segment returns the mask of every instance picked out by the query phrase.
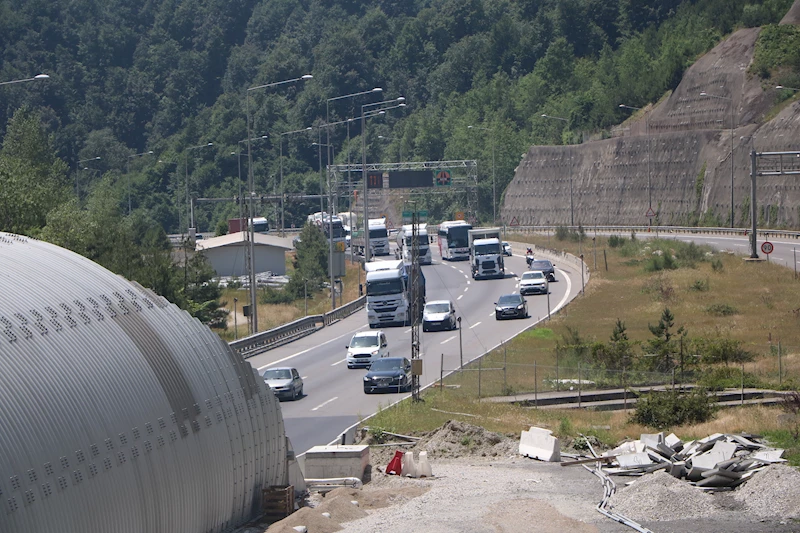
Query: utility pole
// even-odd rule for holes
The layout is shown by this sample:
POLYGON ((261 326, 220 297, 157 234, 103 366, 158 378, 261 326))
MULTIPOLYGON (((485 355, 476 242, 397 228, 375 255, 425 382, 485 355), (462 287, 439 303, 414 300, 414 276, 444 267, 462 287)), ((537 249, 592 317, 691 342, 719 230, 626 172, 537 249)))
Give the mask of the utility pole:
MULTIPOLYGON (((418 231, 418 219, 416 202, 407 202, 412 205, 412 220, 411 269, 410 279, 411 287, 411 293, 410 318, 412 339, 411 342, 411 357, 412 361, 420 358, 420 330, 419 317, 420 313, 419 304, 420 297, 419 276, 419 254, 418 231)), ((419 391, 420 385, 420 376, 412 375, 412 396, 414 401, 420 401, 419 391)))

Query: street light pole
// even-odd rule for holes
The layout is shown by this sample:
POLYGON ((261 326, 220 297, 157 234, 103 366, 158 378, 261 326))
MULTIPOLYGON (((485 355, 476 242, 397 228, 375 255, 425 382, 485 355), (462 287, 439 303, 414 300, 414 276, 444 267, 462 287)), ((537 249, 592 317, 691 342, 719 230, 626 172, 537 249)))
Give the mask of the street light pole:
MULTIPOLYGON (((651 175, 651 139, 649 133, 649 119, 648 114, 645 113, 645 119, 647 143, 648 167, 648 210, 647 214, 650 219, 650 213, 653 213, 652 206, 652 198, 651 175)), ((642 108, 623 104, 619 104, 619 108, 624 108, 636 110, 642 110, 642 108)))
MULTIPOLYGON (((82 163, 90 161, 102 160, 100 156, 94 157, 78 161, 78 167, 76 171, 76 185, 75 187, 78 204, 80 207, 80 201, 79 182, 80 172, 82 168, 82 163)), ((11 83, 10 81, 5 83, 11 83)))
POLYGON ((708 97, 730 101, 731 113, 731 124, 730 128, 731 146, 730 156, 731 162, 730 184, 731 188, 731 198, 730 227, 734 228, 734 150, 734 102, 732 97, 727 97, 709 94, 701 91, 700 96, 708 97))
POLYGON ((279 138, 280 142, 280 184, 280 192, 281 198, 280 202, 281 208, 281 227, 280 234, 283 238, 285 227, 285 213, 284 206, 285 202, 284 191, 283 164, 283 154, 282 150, 283 142, 283 136, 298 133, 311 131, 313 127, 306 127, 308 128, 284 132, 281 133, 279 138))
MULTIPOLYGON (((314 78, 309 73, 300 77, 251 87, 246 90, 246 124, 247 134, 248 168, 249 202, 248 200, 249 214, 248 220, 252 220, 253 216, 254 176, 253 177, 251 142, 251 123, 249 97, 250 91, 269 88, 284 84, 307 80, 314 78)), ((253 225, 250 221, 248 224, 248 251, 249 257, 248 259, 250 290, 251 335, 257 333, 258 329, 258 322, 256 290, 255 262, 254 257, 254 232, 253 225)))
POLYGON ((130 215, 132 210, 131 203, 131 186, 130 169, 129 167, 131 159, 140 156, 147 155, 151 155, 154 153, 151 149, 150 151, 134 154, 128 156, 126 172, 127 180, 127 186, 128 208, 128 215, 130 215))
POLYGON ((0 85, 6 85, 27 82, 48 79, 51 77, 46 74, 39 74, 30 78, 0 82, 0 85))
MULTIPOLYGON (((570 208, 571 226, 574 227, 574 209, 573 188, 572 165, 572 144, 570 141, 569 156, 570 161, 569 166, 569 179, 570 201, 570 208)), ((541 114, 541 117, 553 119, 562 121, 568 123, 569 121, 565 118, 553 116, 545 114, 541 114)))
POLYGON ((365 245, 364 250, 365 263, 370 261, 371 257, 371 251, 369 243, 368 222, 368 190, 366 164, 366 137, 365 120, 367 116, 364 111, 368 108, 393 103, 398 103, 395 106, 387 107, 388 110, 395 107, 404 107, 405 98, 401 96, 395 99, 366 104, 361 105, 361 126, 362 148, 362 172, 363 186, 364 216, 363 221, 365 245))
POLYGON ((495 166, 495 140, 494 129, 469 125, 467 129, 477 129, 486 131, 490 133, 492 156, 492 201, 493 221, 493 225, 496 225, 497 221, 496 214, 496 189, 495 166))
POLYGON ((203 148, 213 146, 213 142, 209 142, 205 144, 188 147, 185 152, 185 190, 187 205, 187 236, 190 232, 190 228, 194 228, 193 209, 190 199, 189 186, 188 163, 189 152, 195 149, 203 148))

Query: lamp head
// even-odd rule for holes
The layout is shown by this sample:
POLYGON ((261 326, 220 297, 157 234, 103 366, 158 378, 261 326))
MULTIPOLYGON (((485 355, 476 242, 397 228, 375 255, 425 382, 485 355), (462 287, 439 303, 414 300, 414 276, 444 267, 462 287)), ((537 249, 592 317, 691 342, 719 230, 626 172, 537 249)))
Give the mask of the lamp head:
POLYGON ((376 87, 371 91, 374 92, 382 92, 382 88, 378 87, 376 87))
POLYGON ((37 80, 44 79, 49 79, 50 77, 49 75, 45 74, 39 74, 33 77, 37 80))
POLYGON ((548 115, 543 113, 542 115, 541 113, 541 117, 548 117, 548 115))
POLYGON ((777 89, 782 89, 785 87, 781 85, 778 85, 774 88, 777 89))
POLYGON ((404 102, 405 100, 406 99, 402 96, 401 96, 396 99, 399 102, 404 102))
POLYGON ((313 75, 307 74, 300 77, 301 80, 308 80, 313 78, 313 75))
POLYGON ((708 96, 708 94, 704 91, 700 93, 700 96, 708 96))

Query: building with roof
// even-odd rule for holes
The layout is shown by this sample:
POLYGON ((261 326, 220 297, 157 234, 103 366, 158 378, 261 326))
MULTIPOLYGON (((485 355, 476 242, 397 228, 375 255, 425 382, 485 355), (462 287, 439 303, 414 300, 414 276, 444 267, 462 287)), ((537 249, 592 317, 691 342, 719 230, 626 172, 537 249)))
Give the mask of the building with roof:
MULTIPOLYGON (((240 277, 248 274, 247 259, 247 232, 237 232, 221 236, 196 241, 196 251, 202 252, 218 276, 240 277)), ((290 239, 274 236, 254 233, 254 256, 256 273, 271 272, 275 275, 286 275, 285 252, 293 248, 290 239)))
POLYGON ((251 366, 206 326, 163 298, 77 254, 48 243, 0 232, 0 423, 0 532, 26 533, 57 531, 64 533, 186 533, 230 531, 261 514, 263 488, 288 484, 290 449, 278 400, 251 366))

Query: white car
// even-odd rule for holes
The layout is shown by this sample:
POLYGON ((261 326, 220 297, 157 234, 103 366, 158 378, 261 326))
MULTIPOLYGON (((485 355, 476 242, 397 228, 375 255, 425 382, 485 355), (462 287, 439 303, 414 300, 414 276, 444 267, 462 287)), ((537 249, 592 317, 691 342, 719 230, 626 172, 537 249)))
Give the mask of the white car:
POLYGON ((457 321, 454 306, 452 302, 445 300, 431 301, 426 303, 423 312, 423 321, 422 326, 424 333, 433 329, 452 330, 457 329, 457 321))
POLYGON ((549 290, 549 284, 545 273, 541 271, 528 271, 523 273, 519 283, 519 291, 521 295, 534 294, 548 294, 549 290))
POLYGON ((364 367, 368 367, 376 360, 390 355, 385 334, 381 331, 365 331, 356 333, 352 338, 349 345, 346 346, 347 350, 346 360, 348 368, 364 367))
POLYGON ((504 241, 502 242, 503 254, 506 256, 512 256, 512 248, 510 244, 510 243, 504 241))

